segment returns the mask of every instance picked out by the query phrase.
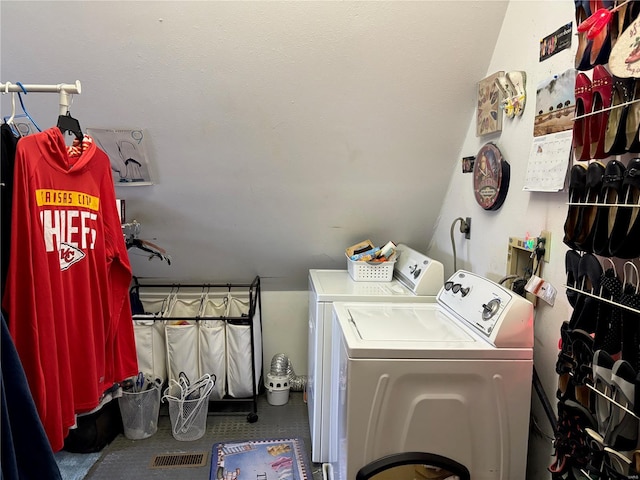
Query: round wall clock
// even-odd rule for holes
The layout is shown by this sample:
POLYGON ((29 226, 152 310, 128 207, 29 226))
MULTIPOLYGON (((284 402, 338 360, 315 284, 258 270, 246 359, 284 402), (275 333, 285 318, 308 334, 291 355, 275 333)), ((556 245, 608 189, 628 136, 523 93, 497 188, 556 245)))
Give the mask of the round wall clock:
POLYGON ((473 179, 473 185, 476 202, 485 210, 496 210, 501 207, 506 197, 508 191, 510 176, 510 165, 503 159, 500 151, 495 144, 489 142, 482 147, 478 153, 474 164, 473 179))

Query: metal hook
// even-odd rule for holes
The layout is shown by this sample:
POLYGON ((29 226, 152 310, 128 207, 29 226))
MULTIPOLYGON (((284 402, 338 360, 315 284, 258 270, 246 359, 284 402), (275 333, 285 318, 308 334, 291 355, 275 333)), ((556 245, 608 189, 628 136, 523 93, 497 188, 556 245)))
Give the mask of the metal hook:
POLYGON ((624 265, 624 269, 623 284, 626 285, 627 281, 627 265, 629 265, 634 269, 635 273, 635 284, 633 284, 635 287, 635 292, 637 295, 639 286, 638 284, 639 282, 639 275, 637 266, 632 262, 631 261, 627 261, 624 265))
POLYGON ((610 262, 614 272, 614 276, 617 277, 616 265, 615 264, 610 257, 606 257, 606 261, 607 259, 610 262))
POLYGON ((12 108, 12 112, 10 117, 7 121, 8 124, 14 124, 14 120, 16 112, 16 104, 15 100, 16 92, 12 92, 11 102, 12 108))

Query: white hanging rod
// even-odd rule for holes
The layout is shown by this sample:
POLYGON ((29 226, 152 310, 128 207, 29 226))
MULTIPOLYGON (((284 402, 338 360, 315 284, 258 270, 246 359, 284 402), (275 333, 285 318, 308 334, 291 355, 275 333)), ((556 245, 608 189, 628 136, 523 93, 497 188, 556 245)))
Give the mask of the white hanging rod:
POLYGON ((25 92, 30 93, 34 92, 39 93, 59 93, 59 115, 66 115, 70 104, 70 96, 74 94, 81 94, 81 85, 79 80, 76 80, 75 84, 53 84, 49 85, 43 84, 22 84, 20 85, 9 82, 4 83, 0 83, 0 93, 17 92, 25 92))
POLYGON ((617 407, 623 410, 637 419, 640 419, 634 412, 627 407, 621 404, 610 397, 601 392, 593 386, 585 382, 585 386, 617 407))
POLYGON ((564 288, 587 296, 603 302, 607 303, 634 313, 640 315, 640 310, 634 308, 594 294, 571 286, 565 285, 564 288))
POLYGON ((640 208, 640 204, 621 204, 617 203, 613 204, 609 203, 593 203, 569 202, 565 205, 574 206, 584 206, 607 207, 640 208))
POLYGON ((579 116, 575 116, 573 119, 574 121, 580 119, 598 114, 604 112, 619 108, 630 105, 635 103, 640 102, 640 99, 636 99, 631 101, 630 101, 619 104, 613 105, 609 107, 590 112, 584 114, 579 116))

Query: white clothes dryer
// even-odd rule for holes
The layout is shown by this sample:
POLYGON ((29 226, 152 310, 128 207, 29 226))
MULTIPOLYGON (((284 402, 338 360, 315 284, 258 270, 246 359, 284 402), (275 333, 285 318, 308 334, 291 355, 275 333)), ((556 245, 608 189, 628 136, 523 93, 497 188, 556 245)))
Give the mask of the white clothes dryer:
POLYGON ((444 282, 443 264, 400 243, 396 248, 399 255, 394 267, 393 279, 389 282, 370 282, 354 281, 347 270, 329 270, 313 269, 309 271, 309 317, 307 398, 311 440, 311 451, 312 461, 318 463, 327 463, 332 460, 329 455, 330 387, 330 370, 332 338, 332 306, 334 301, 367 302, 435 302, 437 294, 444 282))
POLYGON ((450 459, 467 468, 473 480, 512 480, 525 479, 533 362, 533 306, 528 300, 487 279, 465 271, 457 271, 444 285, 438 294, 436 303, 334 303, 334 343, 331 380, 332 388, 331 455, 335 458, 329 469, 334 480, 353 480, 361 468, 381 458, 405 452, 422 452, 450 459))

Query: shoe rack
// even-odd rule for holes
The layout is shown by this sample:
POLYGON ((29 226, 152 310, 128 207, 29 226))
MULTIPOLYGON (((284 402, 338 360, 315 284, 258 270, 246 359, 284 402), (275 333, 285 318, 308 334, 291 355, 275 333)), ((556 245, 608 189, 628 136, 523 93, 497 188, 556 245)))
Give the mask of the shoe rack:
POLYGON ((576 57, 575 110, 572 145, 573 154, 563 241, 569 248, 565 255, 566 295, 572 309, 569 320, 562 323, 556 369, 558 376, 558 420, 555 434, 553 460, 548 468, 553 479, 572 478, 579 472, 586 479, 618 479, 637 478, 640 471, 640 297, 638 268, 640 253, 640 78, 626 75, 611 62, 618 41, 632 26, 639 25, 640 1, 574 0, 578 42, 576 57))

